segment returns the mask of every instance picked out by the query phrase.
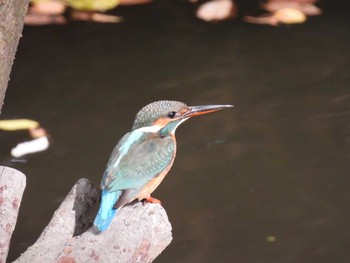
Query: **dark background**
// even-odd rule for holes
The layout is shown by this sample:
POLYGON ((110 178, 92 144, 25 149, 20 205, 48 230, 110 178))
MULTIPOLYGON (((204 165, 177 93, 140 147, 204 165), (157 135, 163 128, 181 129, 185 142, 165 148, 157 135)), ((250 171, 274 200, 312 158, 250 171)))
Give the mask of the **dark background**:
MULTIPOLYGON (((84 176, 98 185, 110 154, 116 142, 130 129, 136 112, 150 102, 162 99, 181 100, 190 105, 211 104, 234 104, 236 108, 196 118, 185 123, 177 130, 178 152, 173 168, 154 195, 162 201, 173 227, 173 241, 155 262, 273 262, 295 263, 350 262, 350 195, 349 191, 350 175, 350 89, 350 21, 348 1, 320 1, 324 15, 310 18, 304 24, 275 27, 246 24, 239 19, 215 24, 202 23, 193 16, 193 6, 184 1, 162 0, 145 6, 119 7, 111 12, 125 18, 121 24, 100 24, 72 22, 65 26, 25 27, 16 57, 1 118, 30 118, 38 121, 50 133, 52 144, 49 150, 16 160, 11 159, 9 152, 16 144, 29 138, 26 132, 0 132, 1 145, 0 154, 1 164, 15 167, 27 175, 27 183, 15 232, 12 241, 9 261, 14 259, 36 240, 58 206, 75 182, 84 176)), ((241 13, 256 9, 257 1, 239 1, 241 13)))

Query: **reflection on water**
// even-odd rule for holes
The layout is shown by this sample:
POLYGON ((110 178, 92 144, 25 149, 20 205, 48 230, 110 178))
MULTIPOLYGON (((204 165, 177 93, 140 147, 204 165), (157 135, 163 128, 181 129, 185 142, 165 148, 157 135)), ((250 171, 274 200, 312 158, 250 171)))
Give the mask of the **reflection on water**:
POLYGON ((24 172, 28 178, 27 186, 11 248, 10 259, 14 259, 38 237, 62 199, 79 178, 87 177, 98 185, 110 153, 118 139, 130 129, 136 112, 147 103, 161 99, 177 99, 192 105, 212 103, 233 103, 234 109, 193 119, 181 126, 177 132, 179 147, 174 167, 154 195, 163 201, 173 227, 174 241, 156 261, 167 262, 349 262, 350 231, 347 227, 350 218, 349 169, 350 117, 349 68, 350 54, 348 50, 350 41, 348 17, 329 6, 328 13, 303 25, 277 28, 260 27, 229 22, 216 25, 202 24, 186 14, 186 5, 167 1, 143 7, 119 9, 126 21, 118 25, 102 25, 78 23, 63 27, 25 28, 7 94, 2 118, 31 118, 39 121, 50 133, 53 144, 48 151, 27 157, 24 163, 12 163, 8 151, 17 143, 26 139, 26 133, 1 133, 2 147, 0 153, 1 163, 12 166, 24 172))

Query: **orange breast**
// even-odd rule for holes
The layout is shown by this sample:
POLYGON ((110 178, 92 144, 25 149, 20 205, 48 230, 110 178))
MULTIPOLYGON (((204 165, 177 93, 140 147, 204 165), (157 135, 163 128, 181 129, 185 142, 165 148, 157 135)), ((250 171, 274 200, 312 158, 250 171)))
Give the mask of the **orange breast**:
MULTIPOLYGON (((139 201, 148 197, 150 197, 151 193, 157 188, 171 168, 173 164, 175 158, 176 152, 176 146, 175 146, 173 158, 171 162, 167 168, 163 171, 156 177, 149 181, 140 191, 136 196, 135 199, 138 199, 139 201)), ((171 136, 175 139, 174 135, 171 135, 171 136)))
POLYGON ((170 169, 172 165, 172 162, 171 165, 158 176, 155 178, 149 181, 141 190, 137 195, 137 197, 136 197, 139 201, 146 198, 150 196, 153 191, 157 188, 164 178, 170 169))

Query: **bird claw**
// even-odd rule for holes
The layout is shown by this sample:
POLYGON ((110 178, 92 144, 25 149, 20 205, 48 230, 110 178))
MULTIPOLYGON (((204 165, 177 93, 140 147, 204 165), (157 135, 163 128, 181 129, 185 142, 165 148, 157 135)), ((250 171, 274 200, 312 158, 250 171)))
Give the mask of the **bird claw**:
POLYGON ((151 197, 146 197, 144 200, 144 202, 152 203, 157 204, 161 204, 161 201, 158 199, 151 197))

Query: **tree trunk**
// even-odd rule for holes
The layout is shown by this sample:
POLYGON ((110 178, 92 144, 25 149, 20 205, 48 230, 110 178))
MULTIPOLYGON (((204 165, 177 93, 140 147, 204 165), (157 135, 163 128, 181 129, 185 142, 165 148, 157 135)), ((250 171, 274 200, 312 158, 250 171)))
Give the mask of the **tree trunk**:
POLYGON ((0 112, 1 114, 1 109, 4 102, 5 93, 8 83, 12 65, 14 60, 15 53, 17 49, 18 43, 22 33, 24 17, 27 11, 29 0, 0 0, 0 112))

